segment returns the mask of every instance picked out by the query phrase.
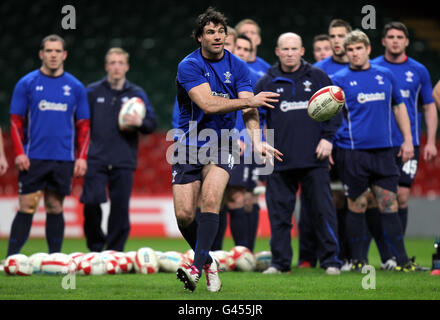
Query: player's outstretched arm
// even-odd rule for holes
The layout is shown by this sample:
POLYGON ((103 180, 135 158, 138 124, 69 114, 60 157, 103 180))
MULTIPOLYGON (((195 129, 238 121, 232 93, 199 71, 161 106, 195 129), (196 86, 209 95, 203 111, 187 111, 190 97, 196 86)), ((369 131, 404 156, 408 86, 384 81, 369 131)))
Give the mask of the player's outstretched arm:
POLYGON ((402 134, 404 140, 401 146, 398 156, 403 158, 402 159, 403 164, 414 156, 414 148, 412 138, 410 123, 409 117, 407 111, 406 105, 403 103, 394 106, 393 109, 396 121, 397 124, 402 134))
POLYGON ((3 137, 1 127, 0 130, 0 175, 2 175, 6 172, 8 168, 8 164, 4 150, 3 137))
POLYGON ((440 80, 439 80, 433 89, 433 96, 435 103, 436 104, 438 109, 440 110, 440 80))
POLYGON ((247 108, 257 108, 261 106, 265 106, 269 108, 275 108, 270 103, 278 102, 279 94, 271 92, 261 92, 257 95, 244 98, 232 99, 225 99, 227 98, 212 95, 211 89, 208 83, 203 83, 191 89, 188 93, 191 100, 207 114, 227 113, 247 108))

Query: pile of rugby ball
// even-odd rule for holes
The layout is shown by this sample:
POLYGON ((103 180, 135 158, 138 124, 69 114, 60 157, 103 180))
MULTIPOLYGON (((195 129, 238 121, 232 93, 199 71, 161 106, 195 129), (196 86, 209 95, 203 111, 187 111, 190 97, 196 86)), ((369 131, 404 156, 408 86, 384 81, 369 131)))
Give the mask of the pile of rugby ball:
MULTIPOLYGON (((28 257, 22 253, 8 256, 4 263, 4 272, 9 275, 29 276, 35 274, 63 275, 67 274, 90 275, 119 274, 130 273, 151 274, 160 272, 175 273, 180 266, 186 264, 192 264, 194 259, 194 250, 189 250, 184 253, 173 251, 160 252, 148 247, 143 247, 136 251, 122 252, 113 251, 93 252, 87 253, 75 252, 70 254, 58 253, 36 253, 28 257)), ((219 262, 220 271, 264 271, 271 263, 271 254, 268 250, 254 254, 244 246, 235 246, 229 251, 220 250, 211 252, 211 256, 219 262)))

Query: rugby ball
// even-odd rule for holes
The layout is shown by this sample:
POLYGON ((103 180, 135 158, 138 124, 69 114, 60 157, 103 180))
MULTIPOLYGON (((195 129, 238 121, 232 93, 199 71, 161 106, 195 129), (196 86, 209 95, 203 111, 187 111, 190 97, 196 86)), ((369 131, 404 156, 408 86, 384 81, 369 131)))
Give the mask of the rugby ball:
POLYGON ((62 253, 52 253, 43 259, 41 263, 41 272, 45 274, 50 274, 54 275, 61 274, 67 274, 73 270, 74 271, 76 270, 76 266, 73 266, 74 264, 73 260, 66 254, 62 253))
POLYGON ((312 95, 309 101, 307 111, 308 109, 308 114, 312 119, 320 122, 328 120, 341 111, 344 105, 345 101, 345 95, 343 91, 340 87, 332 85, 322 88, 312 95))
POLYGON ((106 269, 105 262, 103 258, 99 253, 95 252, 91 252, 89 253, 84 255, 79 264, 77 268, 77 272, 81 275, 102 275, 106 273, 106 269))
POLYGON ((136 112, 142 119, 145 117, 146 113, 146 109, 145 104, 141 98, 137 97, 134 97, 124 102, 119 113, 118 120, 119 128, 122 130, 133 130, 136 128, 135 127, 127 125, 126 124, 124 118, 125 115, 134 115, 136 112))
POLYGON ((104 261, 105 266, 105 270, 107 274, 117 274, 121 273, 121 268, 120 270, 119 264, 116 257, 114 256, 113 252, 107 252, 109 251, 101 253, 101 256, 104 261))
POLYGON ((255 270, 261 272, 265 270, 271 266, 272 256, 271 252, 269 251, 262 251, 255 254, 256 260, 256 266, 255 270))
POLYGON ((148 247, 144 247, 137 250, 136 254, 135 267, 136 271, 139 273, 148 274, 153 273, 157 273, 159 270, 159 264, 157 256, 155 251, 152 249, 148 247))
POLYGON ((235 268, 235 262, 231 253, 227 251, 221 250, 217 250, 213 252, 212 253, 211 257, 212 255, 219 263, 219 269, 222 271, 233 271, 235 268))
POLYGON ((254 271, 256 266, 256 259, 254 254, 247 248, 243 246, 234 246, 230 252, 235 263, 235 270, 238 271, 246 271, 244 272, 254 271))
POLYGON ((30 276, 33 272, 33 266, 30 260, 26 255, 20 254, 15 254, 6 258, 4 265, 4 270, 6 274, 11 275, 30 276))
POLYGON ((41 271, 41 264, 44 258, 48 257, 50 255, 47 253, 35 253, 30 256, 29 259, 33 267, 33 273, 40 273, 41 271))
POLYGON ((164 272, 175 273, 180 265, 184 261, 184 257, 182 253, 175 251, 166 251, 168 252, 163 252, 159 257, 159 271, 164 272))

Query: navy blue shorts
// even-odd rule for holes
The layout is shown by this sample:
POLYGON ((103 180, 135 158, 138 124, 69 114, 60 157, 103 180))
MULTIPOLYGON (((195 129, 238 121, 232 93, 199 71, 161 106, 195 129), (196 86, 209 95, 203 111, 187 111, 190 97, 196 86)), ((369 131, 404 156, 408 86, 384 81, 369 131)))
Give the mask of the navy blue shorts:
POLYGON ((230 147, 215 149, 214 153, 210 152, 214 149, 204 148, 200 148, 190 149, 190 147, 182 147, 186 150, 184 156, 178 155, 178 151, 177 147, 174 153, 174 158, 179 160, 177 162, 173 162, 172 167, 172 184, 185 184, 193 182, 193 181, 202 180, 202 171, 204 166, 212 163, 222 168, 231 176, 231 172, 238 162, 239 156, 238 149, 234 150, 230 147))
POLYGON ((30 167, 28 171, 19 171, 18 178, 19 187, 18 192, 20 195, 33 193, 42 190, 48 190, 60 195, 69 195, 71 191, 74 167, 74 161, 43 160, 35 159, 30 159, 30 167))
POLYGON ((245 188, 248 191, 252 191, 256 187, 259 176, 258 175, 258 164, 245 164, 241 162, 235 166, 231 172, 231 177, 229 181, 228 186, 241 187, 245 188))
POLYGON ((415 180, 416 173, 417 173, 420 154, 420 147, 415 145, 414 150, 414 157, 403 164, 401 157, 396 157, 400 150, 400 147, 394 147, 395 153, 395 157, 397 165, 400 169, 400 176, 398 185, 401 186, 410 188, 415 180))
POLYGON ((395 152, 393 148, 374 149, 362 150, 341 149, 337 152, 339 177, 343 183, 346 195, 351 199, 356 199, 372 185, 376 185, 382 188, 396 193, 397 191, 399 176, 399 169, 395 160, 395 152))

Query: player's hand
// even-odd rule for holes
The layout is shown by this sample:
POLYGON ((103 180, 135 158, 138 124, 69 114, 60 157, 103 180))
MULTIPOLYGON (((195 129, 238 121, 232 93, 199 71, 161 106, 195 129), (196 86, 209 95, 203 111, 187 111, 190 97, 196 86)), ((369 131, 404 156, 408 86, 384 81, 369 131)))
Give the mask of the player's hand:
POLYGON ((85 174, 87 170, 87 164, 86 160, 82 159, 78 159, 75 161, 74 168, 74 177, 79 178, 83 177, 85 174))
POLYGON ((30 166, 30 161, 26 154, 22 154, 24 155, 20 155, 15 158, 15 167, 16 167, 18 171, 25 171, 29 170, 30 166))
POLYGON ((271 165, 274 165, 274 158, 281 162, 284 160, 281 158, 283 155, 281 152, 270 145, 266 142, 261 142, 261 143, 255 146, 255 151, 263 157, 264 161, 265 164, 267 160, 269 160, 271 165))
POLYGON ((125 126, 127 126, 140 127, 142 124, 142 119, 140 115, 139 115, 135 110, 133 114, 126 114, 124 117, 124 122, 125 126))
POLYGON ((280 96, 278 93, 270 92, 265 92, 263 91, 254 96, 249 98, 248 101, 249 99, 248 107, 259 108, 257 107, 264 106, 272 109, 275 108, 275 107, 269 103, 275 103, 279 101, 277 98, 280 96))
POLYGON ((237 142, 240 148, 240 155, 241 157, 244 153, 246 149, 246 145, 245 142, 240 139, 238 139, 237 142))
POLYGON ((8 168, 8 164, 6 159, 5 156, 0 155, 0 175, 1 175, 5 174, 8 168))
POLYGON ((402 162, 404 163, 414 157, 414 148, 412 143, 407 143, 409 142, 404 141, 401 146, 400 150, 397 156, 402 158, 402 162))
MULTIPOLYGON (((325 139, 321 139, 315 151, 317 158, 318 159, 322 161, 331 156, 333 145, 332 143, 325 139)), ((333 162, 333 159, 331 159, 331 162, 333 162)))
POLYGON ((431 143, 432 144, 426 144, 423 151, 423 159, 427 162, 428 162, 434 159, 437 155, 437 148, 435 144, 431 143))

